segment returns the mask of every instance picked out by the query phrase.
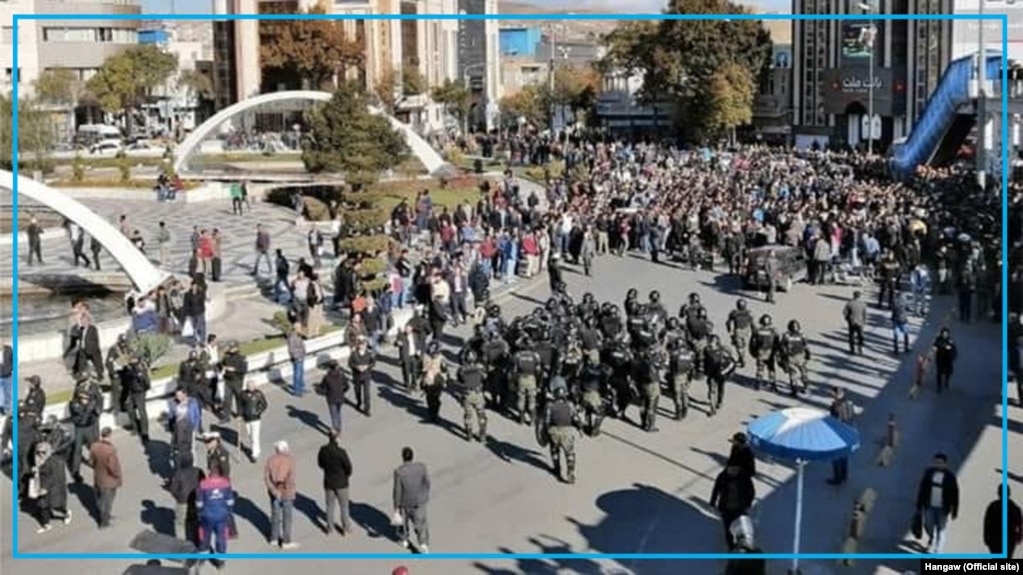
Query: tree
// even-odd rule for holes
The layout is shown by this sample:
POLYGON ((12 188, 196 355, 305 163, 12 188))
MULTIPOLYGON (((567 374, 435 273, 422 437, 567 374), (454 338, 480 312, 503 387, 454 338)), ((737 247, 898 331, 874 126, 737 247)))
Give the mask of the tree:
POLYGON ((573 113, 589 110, 595 105, 600 83, 600 77, 595 69, 586 67, 560 67, 555 70, 554 79, 554 90, 551 96, 555 104, 569 107, 573 113))
POLYGON ((165 85, 178 68, 178 62, 176 54, 163 52, 160 48, 154 45, 132 46, 119 54, 106 59, 98 71, 86 84, 87 89, 96 99, 106 113, 125 115, 130 126, 131 112, 135 111, 151 99, 153 90, 165 85))
POLYGON ((446 112, 452 115, 460 122, 464 122, 468 116, 470 105, 470 94, 467 88, 460 82, 449 79, 443 84, 433 89, 431 95, 432 99, 443 106, 446 112))
MULTIPOLYGON (((45 171, 49 166, 48 154, 54 143, 53 127, 48 113, 40 108, 37 103, 26 98, 18 98, 18 160, 20 165, 30 169, 40 169, 45 171)), ((11 120, 13 116, 13 103, 10 97, 0 97, 0 167, 9 171, 13 166, 13 126, 11 120)))
POLYGON ((188 70, 182 70, 179 74, 177 80, 177 87, 190 97, 198 99, 212 99, 214 95, 214 87, 211 78, 207 75, 193 69, 188 70))
MULTIPOLYGON (((276 20, 262 23, 267 33, 261 38, 261 57, 265 67, 280 70, 292 71, 313 88, 331 91, 340 80, 345 80, 349 70, 365 64, 364 45, 345 34, 343 20, 327 19, 297 19, 293 20, 276 20)), ((327 14, 327 8, 321 3, 309 10, 306 14, 327 14)))
POLYGON ((756 90, 750 71, 741 65, 733 63, 727 65, 713 75, 708 83, 704 125, 709 135, 720 137, 739 126, 749 124, 752 119, 752 111, 756 90))
POLYGON ((393 168, 403 161, 409 152, 403 134, 393 128, 386 117, 368 112, 368 97, 364 90, 348 81, 340 86, 330 101, 314 108, 306 114, 306 124, 309 128, 302 142, 302 158, 307 170, 313 173, 333 173, 344 174, 345 179, 351 184, 366 184, 375 182, 381 172, 393 168))
MULTIPOLYGON (((731 90, 720 91, 721 81, 755 82, 769 63, 771 48, 770 37, 758 20, 709 20, 664 20, 656 24, 643 26, 635 23, 619 27, 607 37, 608 53, 601 65, 605 70, 612 69, 642 73, 644 84, 639 96, 642 102, 648 104, 667 101, 678 106, 678 118, 685 126, 694 128, 698 132, 719 130, 721 125, 710 125, 704 113, 712 100, 731 90), (722 75, 722 71, 733 65, 744 68, 747 74, 739 74, 735 71, 722 75)), ((748 9, 727 0, 670 0, 666 13, 706 15, 748 13, 748 9)), ((739 85, 734 91, 740 94, 745 92, 745 85, 739 85)), ((752 115, 752 99, 748 104, 748 116, 752 115)), ((730 100, 741 103, 745 99, 730 100)), ((745 117, 745 112, 736 117, 745 117)))
POLYGON ((398 95, 396 92, 398 80, 398 72, 392 68, 388 67, 380 77, 375 87, 375 93, 379 106, 387 113, 393 115, 397 105, 397 99, 398 95))
POLYGON ((73 107, 77 105, 82 93, 84 86, 72 70, 65 68, 48 68, 35 81, 35 92, 40 102, 60 106, 73 107))
POLYGON ((407 65, 403 68, 402 79, 402 91, 405 96, 413 96, 423 94, 426 92, 427 83, 426 79, 417 66, 407 65))
POLYGON ((535 85, 527 85, 517 92, 506 96, 500 100, 499 105, 501 116, 518 124, 520 118, 532 126, 539 128, 546 126, 548 118, 547 96, 544 89, 535 85))

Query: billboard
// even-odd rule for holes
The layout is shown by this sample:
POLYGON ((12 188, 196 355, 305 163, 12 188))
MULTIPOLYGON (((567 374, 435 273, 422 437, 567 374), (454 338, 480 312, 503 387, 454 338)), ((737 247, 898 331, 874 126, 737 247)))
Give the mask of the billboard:
POLYGON ((906 105, 905 70, 877 67, 872 76, 868 69, 848 68, 823 70, 821 78, 825 112, 832 114, 846 114, 851 107, 861 108, 865 113, 872 98, 874 113, 883 116, 898 116, 904 114, 906 105))
POLYGON ((842 57, 848 60, 869 59, 874 49, 877 38, 877 29, 872 22, 842 22, 842 39, 841 43, 842 57))
POLYGON ((791 68, 792 58, 792 49, 791 45, 783 45, 775 44, 773 48, 772 63, 772 67, 776 69, 786 69, 791 68))
MULTIPOLYGON (((1007 31, 1007 39, 1010 59, 1023 62, 1023 3, 1012 0, 985 0, 984 5, 984 14, 1005 14, 1008 20, 1007 31)), ((952 22, 953 36, 952 59, 976 54, 979 48, 981 20, 956 20, 952 22)), ((1003 30, 1001 21, 983 21, 984 43, 988 50, 1002 51, 1003 30)), ((958 15, 975 15, 980 13, 979 0, 955 0, 954 13, 958 15)))

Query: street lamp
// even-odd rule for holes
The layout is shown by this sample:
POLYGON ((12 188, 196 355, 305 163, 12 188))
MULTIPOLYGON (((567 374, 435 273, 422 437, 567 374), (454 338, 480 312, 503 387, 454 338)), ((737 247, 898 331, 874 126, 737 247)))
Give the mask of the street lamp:
MULTIPOLYGON (((876 29, 872 19, 870 25, 866 32, 866 36, 864 44, 868 44, 869 56, 868 116, 867 123, 868 151, 868 156, 873 156, 874 129, 873 131, 874 119, 875 55, 876 29)), ((858 6, 865 13, 874 13, 875 8, 872 4, 865 2, 861 2, 858 6)), ((863 32, 860 33, 862 38, 863 32)))

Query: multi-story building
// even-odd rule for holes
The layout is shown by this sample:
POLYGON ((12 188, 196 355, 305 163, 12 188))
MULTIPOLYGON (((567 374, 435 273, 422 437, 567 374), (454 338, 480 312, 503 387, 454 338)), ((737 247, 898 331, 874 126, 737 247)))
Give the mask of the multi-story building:
POLYGON ((674 104, 667 101, 648 104, 640 103, 639 96, 644 84, 643 72, 623 70, 604 73, 602 89, 597 97, 596 110, 596 118, 601 128, 610 134, 627 137, 670 137, 674 131, 674 122, 672 118, 674 104))
MULTIPOLYGON (((861 146, 873 137, 876 149, 883 149, 894 140, 909 134, 952 55, 952 22, 948 20, 864 20, 798 20, 793 22, 792 85, 793 130, 797 145, 806 146, 813 143, 861 146)), ((935 15, 952 13, 952 0, 887 0, 879 2, 865 2, 858 0, 793 0, 793 13, 804 14, 888 14, 935 15)))
MULTIPOLYGON (((414 129, 423 134, 444 130, 446 118, 444 107, 434 102, 430 96, 430 88, 458 78, 458 21, 423 18, 400 20, 401 35, 399 45, 401 53, 396 99, 396 117, 412 125, 414 129), (405 74, 417 74, 423 85, 417 87, 404 82, 405 74)), ((401 13, 407 15, 430 14, 454 14, 457 9, 457 0, 401 0, 401 13)))
POLYGON ((765 20, 763 24, 771 37, 773 48, 770 64, 758 80, 758 89, 753 112, 753 129, 757 138, 770 142, 786 143, 791 139, 792 123, 792 98, 791 94, 792 78, 792 20, 765 20))
MULTIPOLYGON (((178 71, 165 85, 157 89, 154 94, 160 100, 147 108, 148 116, 151 122, 151 127, 161 126, 166 132, 179 135, 194 128, 202 119, 200 110, 206 95, 198 93, 196 86, 186 81, 186 77, 195 73, 206 74, 208 70, 203 68, 202 63, 213 60, 213 46, 208 42, 198 39, 185 40, 180 38, 177 30, 171 24, 139 30, 139 43, 156 45, 164 51, 175 55, 178 62, 178 71)), ((209 78, 211 88, 213 78, 209 78)))
MULTIPOLYGON (((500 35, 499 22, 493 19, 481 20, 458 20, 458 78, 468 86, 470 93, 470 116, 468 122, 470 129, 478 131, 484 129, 488 131, 496 126, 498 114, 498 102, 501 97, 500 35)), ((498 0, 458 0, 458 9, 460 14, 498 14, 498 0)))
POLYGON ((527 86, 549 83, 550 79, 549 71, 550 69, 549 62, 540 61, 534 57, 504 56, 501 60, 502 91, 505 97, 517 93, 527 86))
POLYGON ((505 26, 500 28, 499 37, 500 49, 502 56, 525 58, 535 57, 540 43, 543 37, 542 29, 537 26, 505 26))
MULTIPOLYGON (((19 97, 33 96, 35 82, 41 74, 50 69, 68 69, 81 82, 88 81, 107 59, 138 43, 139 20, 102 19, 88 20, 63 20, 59 18, 19 22, 18 34, 19 50, 17 67, 13 62, 12 46, 14 31, 11 24, 13 14, 87 14, 136 15, 142 13, 135 0, 10 0, 0 3, 0 18, 5 24, 0 31, 0 79, 0 89, 9 93, 13 87, 13 80, 17 75, 19 97)), ((58 134, 70 133, 76 122, 99 118, 96 106, 80 105, 87 103, 81 101, 75 115, 69 114, 67 110, 55 110, 54 117, 58 134)))
MULTIPOLYGON (((322 4, 314 0, 216 0, 215 12, 219 14, 289 14, 324 5, 333 14, 354 16, 341 21, 350 38, 366 48, 364 65, 350 79, 357 80, 371 91, 377 91, 394 80, 393 85, 400 88, 402 71, 408 63, 414 61, 429 88, 455 76, 457 57, 457 22, 435 20, 361 19, 361 15, 407 13, 454 13, 457 0, 422 0, 411 2, 400 0, 335 0, 322 4)), ((222 20, 214 23, 214 75, 216 83, 216 103, 218 108, 261 93, 293 89, 315 89, 287 70, 267 70, 262 66, 260 53, 261 29, 265 35, 268 23, 254 20, 222 20)), ((423 106, 415 107, 415 120, 431 127, 442 121, 439 113, 430 101, 428 110, 423 106)), ((401 100, 405 94, 396 94, 397 100, 401 100)))

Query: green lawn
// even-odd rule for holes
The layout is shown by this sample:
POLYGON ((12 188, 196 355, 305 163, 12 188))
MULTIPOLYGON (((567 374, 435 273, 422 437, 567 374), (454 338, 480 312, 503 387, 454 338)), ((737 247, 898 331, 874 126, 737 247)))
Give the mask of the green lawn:
POLYGON ((446 188, 442 188, 440 182, 436 180, 414 180, 398 182, 384 182, 371 186, 370 190, 365 194, 367 198, 375 201, 378 208, 389 211, 403 199, 407 199, 410 204, 414 203, 417 193, 425 189, 429 189, 434 206, 443 206, 452 209, 467 200, 474 204, 479 198, 479 185, 482 180, 473 176, 459 179, 451 180, 446 188))

